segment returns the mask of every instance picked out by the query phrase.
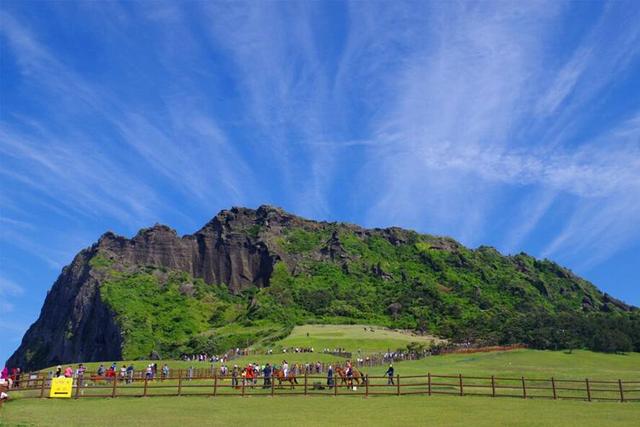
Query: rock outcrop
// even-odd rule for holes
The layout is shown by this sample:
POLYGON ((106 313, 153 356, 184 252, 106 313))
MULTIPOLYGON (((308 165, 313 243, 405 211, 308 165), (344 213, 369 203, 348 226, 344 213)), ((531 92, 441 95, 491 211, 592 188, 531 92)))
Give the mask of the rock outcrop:
POLYGON ((92 246, 80 252, 69 266, 65 267, 48 294, 38 319, 27 331, 20 346, 7 362, 11 366, 22 366, 24 370, 70 362, 121 359, 121 333, 109 309, 100 298, 101 272, 91 268, 91 260, 98 255, 123 270, 131 266, 154 266, 176 271, 183 271, 210 284, 225 284, 233 294, 252 286, 266 287, 276 261, 284 258, 290 263, 294 262, 291 256, 278 252, 273 242, 289 225, 316 227, 318 223, 306 220, 270 206, 262 206, 258 209, 236 208, 222 211, 195 234, 180 237, 173 229, 162 224, 140 230, 131 240, 108 231, 92 246))

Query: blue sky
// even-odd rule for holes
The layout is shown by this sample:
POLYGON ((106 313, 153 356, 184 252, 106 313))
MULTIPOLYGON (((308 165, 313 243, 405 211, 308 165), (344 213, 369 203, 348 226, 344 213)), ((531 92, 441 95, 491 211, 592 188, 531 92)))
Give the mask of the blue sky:
POLYGON ((261 2, 35 2, 2 0, 0 14, 0 360, 16 348, 25 330, 37 317, 45 295, 64 265, 108 229, 127 236, 157 222, 171 225, 181 233, 193 233, 220 210, 238 205, 256 207, 267 202, 307 217, 382 227, 393 225, 454 237, 470 247, 488 243, 505 253, 525 252, 557 261, 627 302, 640 306, 640 26, 640 3, 635 1, 593 2, 261 2))

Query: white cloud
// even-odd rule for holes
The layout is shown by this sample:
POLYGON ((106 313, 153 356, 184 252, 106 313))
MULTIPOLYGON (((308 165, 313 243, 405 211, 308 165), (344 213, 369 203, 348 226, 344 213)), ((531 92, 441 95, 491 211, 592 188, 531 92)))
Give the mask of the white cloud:
MULTIPOLYGON (((153 108, 82 75, 46 46, 38 31, 3 12, 2 31, 21 70, 38 93, 61 101, 46 107, 49 122, 5 114, 0 125, 0 150, 12 163, 0 166, 1 177, 19 188, 29 188, 32 205, 83 220, 107 217, 126 224, 154 223, 161 214, 183 218, 193 217, 193 207, 208 212, 217 206, 274 199, 301 214, 324 218, 338 207, 371 225, 396 224, 454 236, 471 245, 486 242, 498 217, 503 220, 500 240, 508 250, 515 250, 539 230, 542 221, 560 203, 566 208, 566 216, 558 218, 557 231, 540 252, 549 256, 572 256, 598 262, 638 238, 637 214, 640 197, 640 114, 623 119, 602 118, 600 129, 588 122, 600 99, 638 62, 640 27, 629 25, 639 13, 615 2, 607 6, 594 27, 558 58, 548 47, 565 36, 562 25, 571 9, 559 2, 498 3, 490 5, 451 2, 390 4, 348 3, 344 34, 320 33, 324 16, 319 3, 249 5, 242 3, 196 4, 191 12, 167 3, 156 9, 113 6, 104 8, 104 28, 112 43, 126 52, 130 28, 140 24, 155 37, 148 58, 166 83, 158 87, 153 108), (99 116, 101 125, 109 130, 98 136, 84 120, 99 116), (212 52, 224 62, 224 67, 211 60, 212 52)), ((3 188, 0 200, 20 201, 19 189, 3 188)), ((143 80, 148 69, 139 70, 133 65, 125 70, 143 80)), ((11 211, 19 221, 26 221, 15 205, 11 211)))
POLYGON ((0 276, 0 313, 9 313, 13 311, 15 305, 12 301, 17 297, 23 296, 24 292, 24 288, 18 285, 14 282, 4 277, 0 276))

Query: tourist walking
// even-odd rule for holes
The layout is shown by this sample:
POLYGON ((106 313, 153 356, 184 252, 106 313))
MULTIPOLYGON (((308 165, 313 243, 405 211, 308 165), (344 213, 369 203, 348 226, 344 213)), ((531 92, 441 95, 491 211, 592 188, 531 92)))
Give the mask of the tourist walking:
POLYGON ((239 370, 238 365, 234 365, 231 375, 232 377, 232 387, 238 387, 238 380, 239 370))
POLYGON ((264 382, 263 388, 267 388, 271 387, 271 379, 272 369, 269 363, 267 363, 263 370, 264 382))
POLYGON ((169 376, 170 371, 168 365, 165 363, 162 368, 161 379, 164 380, 168 378, 169 376))
POLYGON ((390 385, 394 385, 394 379, 393 381, 394 375, 394 369, 392 364, 390 364, 386 372, 385 373, 386 376, 388 376, 388 380, 387 384, 390 385))

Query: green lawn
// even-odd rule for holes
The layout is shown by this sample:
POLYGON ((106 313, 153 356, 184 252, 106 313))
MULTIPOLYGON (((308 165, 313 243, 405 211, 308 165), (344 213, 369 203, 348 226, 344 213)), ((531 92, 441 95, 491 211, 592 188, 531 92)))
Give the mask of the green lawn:
POLYGON ((287 347, 312 347, 317 351, 327 348, 332 350, 336 348, 343 348, 350 352, 357 353, 359 349, 364 353, 394 351, 401 348, 405 348, 409 343, 414 342, 422 343, 426 345, 441 340, 432 336, 422 336, 403 331, 397 331, 378 326, 360 325, 305 325, 295 327, 290 335, 277 343, 278 346, 287 347))
MULTIPOLYGON (((522 350, 511 350, 513 351, 466 354, 453 354, 442 356, 433 356, 417 361, 409 361, 396 364, 396 371, 401 375, 420 375, 429 372, 445 374, 514 376, 524 376, 528 378, 549 378, 553 375, 557 378, 578 379, 590 378, 597 379, 615 379, 640 380, 640 353, 616 354, 608 354, 579 350, 571 353, 560 351, 522 350)), ((384 373, 385 367, 369 369, 373 375, 384 373)))
POLYGON ((322 426, 421 425, 477 426, 513 425, 524 426, 634 426, 640 418, 640 404, 592 403, 572 401, 523 400, 503 398, 403 396, 399 397, 351 398, 311 397, 287 398, 283 397, 219 398, 190 397, 170 398, 161 397, 145 398, 91 399, 58 401, 31 399, 19 400, 6 404, 0 411, 0 426, 30 425, 35 426, 162 426, 244 425, 279 426, 322 426))

